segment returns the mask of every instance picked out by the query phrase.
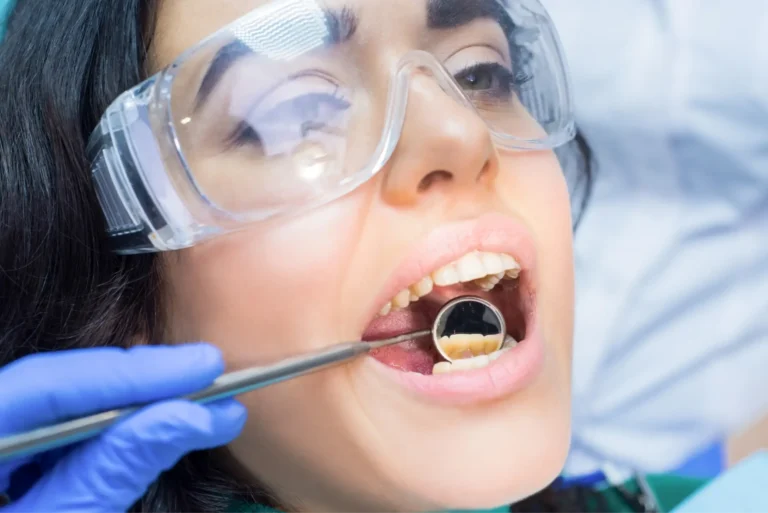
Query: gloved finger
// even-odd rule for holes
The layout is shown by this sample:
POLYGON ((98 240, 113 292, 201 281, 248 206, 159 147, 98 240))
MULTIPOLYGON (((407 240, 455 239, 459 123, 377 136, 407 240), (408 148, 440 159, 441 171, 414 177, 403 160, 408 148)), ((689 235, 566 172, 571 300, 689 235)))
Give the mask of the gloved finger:
POLYGON ((246 409, 233 399, 222 402, 206 406, 184 401, 165 402, 145 409, 74 451, 38 482, 33 489, 5 513, 32 511, 57 511, 108 512, 125 511, 139 499, 162 472, 171 468, 185 453, 224 445, 239 435, 245 423, 246 409))
POLYGON ((32 457, 30 456, 21 459, 6 463, 0 464, 0 494, 6 493, 9 491, 11 482, 11 476, 20 468, 26 465, 32 461, 32 457))
POLYGON ((115 348, 86 349, 36 355, 19 360, 0 370, 0 436, 24 431, 69 418, 134 404, 155 401, 195 392, 211 384, 224 370, 223 359, 218 348, 205 344, 174 346, 143 346, 127 350, 115 348))

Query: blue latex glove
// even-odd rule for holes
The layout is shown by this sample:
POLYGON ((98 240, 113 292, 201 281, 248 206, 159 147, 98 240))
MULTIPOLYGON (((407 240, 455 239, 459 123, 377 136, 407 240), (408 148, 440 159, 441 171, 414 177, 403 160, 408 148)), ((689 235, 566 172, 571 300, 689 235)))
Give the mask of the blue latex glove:
MULTIPOLYGON (((246 409, 233 399, 206 406, 179 400, 168 400, 145 408, 107 430, 98 437, 69 448, 14 462, 0 464, 0 490, 18 497, 10 506, 0 509, 1 513, 39 511, 124 512, 136 502, 162 471, 170 469, 185 453, 224 445, 237 436, 245 423, 246 409)), ((165 399, 194 392, 206 387, 223 372, 224 366, 220 351, 209 345, 190 345, 174 347, 140 347, 128 351, 108 348, 70 351, 26 357, 0 370, 0 437, 98 411, 165 399)))

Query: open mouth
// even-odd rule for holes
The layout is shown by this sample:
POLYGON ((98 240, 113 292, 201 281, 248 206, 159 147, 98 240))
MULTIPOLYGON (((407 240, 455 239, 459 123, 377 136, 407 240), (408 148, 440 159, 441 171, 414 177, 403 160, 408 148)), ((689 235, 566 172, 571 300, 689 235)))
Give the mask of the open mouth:
POLYGON ((441 341, 443 353, 451 355, 452 363, 443 357, 435 347, 431 338, 424 338, 373 351, 372 356, 381 363, 398 370, 425 375, 459 373, 487 367, 526 338, 533 307, 532 290, 526 271, 513 255, 481 251, 470 251, 454 261, 435 270, 401 291, 384 306, 379 314, 368 326, 363 335, 363 340, 376 340, 431 328, 440 309, 447 302, 459 296, 472 295, 485 299, 496 306, 503 315, 507 331, 503 338, 489 336, 485 333, 463 333, 441 341))

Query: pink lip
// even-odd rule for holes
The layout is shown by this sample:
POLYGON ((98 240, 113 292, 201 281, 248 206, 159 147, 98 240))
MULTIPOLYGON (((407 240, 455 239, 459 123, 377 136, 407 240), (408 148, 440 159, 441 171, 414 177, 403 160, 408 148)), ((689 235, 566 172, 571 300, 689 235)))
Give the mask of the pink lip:
POLYGON ((489 214, 472 220, 443 225, 428 235, 399 266, 376 299, 370 309, 368 319, 374 318, 385 304, 401 291, 413 285, 436 270, 454 261, 473 250, 511 254, 515 258, 524 270, 528 271, 529 276, 535 276, 535 248, 529 231, 523 224, 511 218, 498 214, 489 214))

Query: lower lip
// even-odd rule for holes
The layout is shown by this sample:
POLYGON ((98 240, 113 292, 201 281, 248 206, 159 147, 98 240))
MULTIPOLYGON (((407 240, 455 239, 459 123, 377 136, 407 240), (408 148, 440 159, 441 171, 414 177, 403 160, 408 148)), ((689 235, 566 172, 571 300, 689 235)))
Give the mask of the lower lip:
POLYGON ((454 406, 463 406, 498 400, 523 390, 542 372, 544 360, 544 344, 536 322, 530 322, 533 328, 525 340, 486 367, 480 369, 437 375, 426 375, 398 370, 382 363, 372 357, 365 357, 365 363, 374 372, 393 382, 411 394, 431 402, 454 406))

